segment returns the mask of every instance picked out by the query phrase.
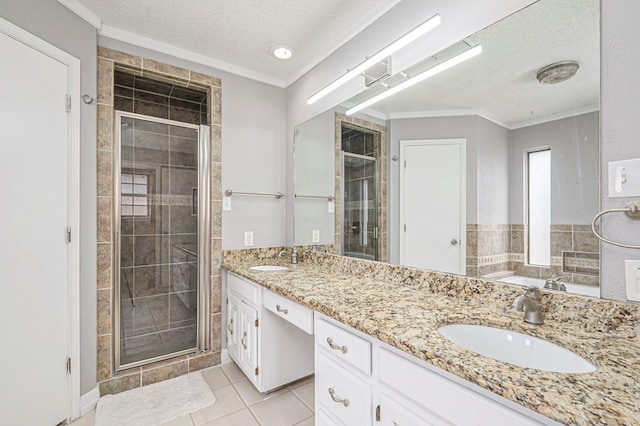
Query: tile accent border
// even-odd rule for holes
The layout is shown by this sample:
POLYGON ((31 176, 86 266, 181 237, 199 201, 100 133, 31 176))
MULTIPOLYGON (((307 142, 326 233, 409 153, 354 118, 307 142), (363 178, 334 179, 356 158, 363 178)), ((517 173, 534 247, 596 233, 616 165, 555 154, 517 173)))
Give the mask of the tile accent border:
MULTIPOLYGON (((221 364, 221 263, 222 259, 221 238, 221 205, 222 189, 221 180, 222 158, 221 120, 222 116, 221 95, 221 79, 98 46, 97 105, 97 155, 98 159, 97 178, 98 195, 97 234, 97 324, 97 379, 101 395, 120 392, 221 364), (211 347, 207 352, 183 356, 119 372, 113 372, 113 276, 114 236, 113 199, 115 192, 113 186, 114 150, 114 73, 116 69, 122 71, 189 88, 197 88, 208 93, 208 117, 211 133, 211 232, 209 245, 211 249, 210 298, 211 347)), ((184 200, 157 200, 173 203, 184 200)))

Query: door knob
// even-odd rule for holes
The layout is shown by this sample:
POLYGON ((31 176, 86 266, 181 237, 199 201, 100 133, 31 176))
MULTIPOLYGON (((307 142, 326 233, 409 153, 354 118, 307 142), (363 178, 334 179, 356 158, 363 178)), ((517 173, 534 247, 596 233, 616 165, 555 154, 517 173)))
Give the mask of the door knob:
POLYGON ((455 239, 452 239, 450 243, 451 243, 451 245, 455 246, 459 244, 457 243, 459 243, 457 239, 453 238, 455 239))

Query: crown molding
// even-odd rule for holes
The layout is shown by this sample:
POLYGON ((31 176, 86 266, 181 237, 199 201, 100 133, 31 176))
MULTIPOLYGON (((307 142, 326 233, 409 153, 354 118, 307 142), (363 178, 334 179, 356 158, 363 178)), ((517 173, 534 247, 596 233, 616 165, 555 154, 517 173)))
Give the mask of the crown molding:
POLYGON ((102 25, 101 19, 98 15, 81 4, 76 0, 56 0, 61 4, 79 17, 84 20, 95 28, 100 29, 102 25))
POLYGON ((512 124, 509 128, 510 130, 514 130, 522 128, 545 123, 559 120, 576 116, 598 111, 600 110, 599 104, 583 107, 572 110, 546 116, 530 120, 523 121, 512 124))
POLYGON ((287 88, 284 81, 252 70, 222 61, 182 48, 175 46, 117 28, 106 25, 103 25, 99 31, 100 36, 111 39, 127 43, 140 47, 149 49, 185 60, 214 68, 240 76, 282 88, 287 88))

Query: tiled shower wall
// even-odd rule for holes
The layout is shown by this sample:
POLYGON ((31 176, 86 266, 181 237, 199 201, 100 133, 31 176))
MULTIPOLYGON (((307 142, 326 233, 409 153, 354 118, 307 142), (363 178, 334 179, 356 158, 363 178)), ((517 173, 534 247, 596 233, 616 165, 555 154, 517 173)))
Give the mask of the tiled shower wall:
POLYGON ((562 276, 564 281, 589 285, 599 285, 599 244, 589 225, 551 225, 551 252, 550 267, 545 267, 526 264, 526 227, 521 224, 499 224, 495 225, 467 224, 467 276, 484 276, 512 272, 517 275, 535 278, 547 278, 553 275, 562 276))
MULTIPOLYGON (((98 321, 97 376, 101 394, 115 393, 185 374, 220 363, 221 341, 221 157, 221 84, 220 79, 104 48, 98 48, 98 92, 97 183, 98 187, 97 248, 98 258, 97 305, 98 321), (178 87, 193 88, 206 93, 210 107, 207 113, 211 131, 211 239, 210 302, 211 348, 204 353, 178 357, 158 363, 130 369, 115 373, 113 367, 113 290, 114 222, 113 199, 114 136, 115 70, 178 87)), ((124 98, 122 89, 118 89, 119 98, 124 98)), ((131 99, 135 106, 135 96, 132 92, 131 99)), ((174 115, 174 119, 185 120, 174 115)), ((171 106, 167 105, 168 115, 171 106)))
POLYGON ((342 193, 343 179, 341 167, 343 142, 342 137, 342 124, 345 123, 357 129, 374 134, 373 155, 377 160, 378 185, 377 193, 378 237, 378 260, 383 262, 387 260, 387 163, 387 144, 383 142, 387 141, 387 131, 386 127, 361 119, 347 116, 341 113, 335 113, 335 170, 336 174, 335 185, 335 222, 334 249, 337 254, 342 252, 344 226, 342 193))

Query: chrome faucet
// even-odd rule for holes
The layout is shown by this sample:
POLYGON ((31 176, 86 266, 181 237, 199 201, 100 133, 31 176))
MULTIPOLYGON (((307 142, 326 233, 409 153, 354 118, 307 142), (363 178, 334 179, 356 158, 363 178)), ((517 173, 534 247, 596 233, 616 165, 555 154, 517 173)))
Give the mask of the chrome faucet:
POLYGON ((555 276, 555 275, 548 279, 547 279, 544 285, 544 288, 547 289, 562 291, 566 291, 566 287, 564 283, 560 282, 560 280, 564 277, 560 276, 555 276))
POLYGON ((541 304, 542 296, 539 288, 535 286, 527 287, 525 294, 517 297, 512 304, 512 310, 519 312, 524 311, 524 322, 537 325, 543 324, 544 318, 542 312, 542 306, 541 304))
POLYGON ((283 250, 278 253, 276 257, 280 258, 285 255, 287 255, 291 257, 291 264, 297 264, 297 249, 294 245, 290 250, 290 252, 286 251, 288 250, 283 250))

